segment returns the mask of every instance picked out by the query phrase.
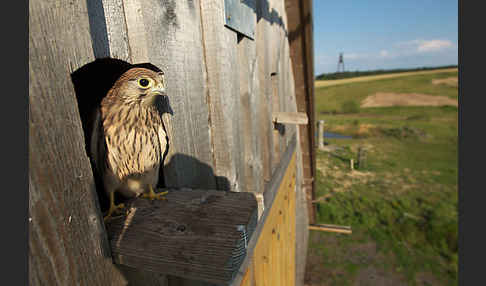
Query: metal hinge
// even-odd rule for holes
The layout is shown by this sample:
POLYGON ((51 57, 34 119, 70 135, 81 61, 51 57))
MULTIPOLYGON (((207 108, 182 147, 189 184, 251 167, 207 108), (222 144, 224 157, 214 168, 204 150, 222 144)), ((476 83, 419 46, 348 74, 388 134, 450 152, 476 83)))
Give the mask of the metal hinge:
POLYGON ((256 16, 256 0, 224 0, 225 10, 225 26, 237 32, 242 34, 251 39, 254 39, 255 34, 256 16))

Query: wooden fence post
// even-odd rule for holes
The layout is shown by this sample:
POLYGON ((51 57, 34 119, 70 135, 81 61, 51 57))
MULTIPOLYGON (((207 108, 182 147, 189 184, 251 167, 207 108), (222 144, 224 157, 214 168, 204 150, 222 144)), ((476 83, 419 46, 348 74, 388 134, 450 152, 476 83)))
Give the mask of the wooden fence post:
POLYGON ((358 152, 357 165, 358 163, 358 169, 361 169, 366 168, 366 152, 367 150, 363 147, 359 147, 358 152))
POLYGON ((318 148, 320 149, 324 148, 324 120, 319 120, 318 123, 318 148))

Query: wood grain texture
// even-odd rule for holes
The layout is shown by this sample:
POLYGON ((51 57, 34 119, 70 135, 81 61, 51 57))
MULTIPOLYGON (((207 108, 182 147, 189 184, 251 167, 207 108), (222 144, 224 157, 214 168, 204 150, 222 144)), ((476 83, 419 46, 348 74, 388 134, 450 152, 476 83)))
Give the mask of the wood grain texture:
POLYGON ((186 187, 216 189, 216 182, 212 154, 207 97, 206 78, 202 44, 203 40, 199 4, 197 0, 184 2, 172 0, 168 1, 161 1, 152 0, 144 1, 141 9, 146 32, 148 56, 149 61, 160 68, 165 72, 170 105, 174 115, 164 114, 164 121, 167 131, 173 135, 169 137, 169 156, 165 159, 164 173, 167 187, 186 187))
POLYGON ((240 88, 239 97, 240 101, 239 106, 239 119, 241 134, 238 138, 240 138, 241 155, 239 164, 243 166, 240 170, 244 170, 240 174, 240 179, 244 174, 244 181, 241 185, 241 190, 256 193, 262 193, 264 189, 264 184, 262 172, 261 146, 258 131, 259 123, 257 119, 258 103, 258 99, 260 94, 257 75, 258 75, 256 42, 245 37, 241 37, 238 43, 239 84, 240 88))
POLYGON ((232 285, 295 285, 295 239, 296 235, 295 230, 295 192, 296 170, 295 165, 296 153, 293 152, 292 159, 288 164, 272 205, 265 217, 265 224, 260 233, 254 249, 251 255, 251 261, 239 280, 235 280, 232 285))
MULTIPOLYGON (((97 25, 93 25, 94 30, 101 26, 105 25, 106 36, 108 40, 108 46, 104 47, 107 52, 103 54, 95 54, 96 58, 100 58, 106 56, 131 62, 130 50, 128 42, 127 25, 124 10, 123 0, 102 0, 102 8, 101 15, 105 18, 96 20, 97 25)), ((96 1, 88 1, 89 5, 95 5, 96 1)), ((90 19, 93 19, 93 15, 90 15, 90 19)), ((90 21, 94 22, 96 21, 92 20, 90 21)))
MULTIPOLYGON (((283 99, 284 105, 283 112, 297 112, 297 108, 295 92, 294 83, 294 78, 292 64, 290 57, 289 43, 287 35, 287 31, 284 31, 285 39, 282 43, 284 51, 283 53, 285 56, 283 57, 282 64, 283 91, 283 99)), ((285 138, 286 144, 289 144, 293 134, 295 134, 298 129, 297 126, 286 126, 285 138)), ((286 13, 282 13, 284 14, 284 23, 287 23, 286 13)))
POLYGON ((254 195, 250 193, 213 191, 208 190, 182 189, 176 190, 170 189, 164 201, 152 201, 145 199, 137 199, 128 206, 128 215, 116 218, 106 224, 114 259, 118 263, 138 269, 142 269, 221 284, 230 282, 239 267, 245 253, 245 246, 257 224, 257 203, 254 195), (248 237, 244 240, 244 231, 248 237))
POLYGON ((277 123, 284 124, 291 124, 304 125, 308 124, 308 118, 306 113, 302 112, 273 112, 272 115, 272 121, 277 123))
POLYGON ((297 134, 296 161, 296 210, 295 215, 296 235, 295 258, 295 276, 296 286, 303 286, 304 284, 305 271, 306 267, 308 243, 309 232, 308 227, 309 221, 306 189, 304 188, 303 167, 303 159, 300 141, 299 142, 300 137, 297 130, 297 134))
MULTIPOLYGON (((297 156, 295 153, 297 140, 295 135, 294 135, 288 147, 282 156, 281 161, 270 181, 267 185, 264 193, 265 197, 265 210, 249 242, 248 246, 247 255, 244 260, 237 275, 231 284, 232 286, 241 285, 243 279, 253 266, 252 266, 256 258, 255 254, 257 245, 264 244, 265 249, 270 248, 272 243, 271 241, 261 238, 268 224, 268 219, 274 208, 274 203, 281 194, 281 190, 285 184, 284 179, 289 169, 292 169, 292 162, 297 156)), ((254 277, 255 283, 262 283, 255 275, 254 277)), ((288 215, 295 216, 293 212, 288 215)), ((264 272, 268 270, 262 269, 264 270, 258 270, 264 272)), ((263 284, 254 284, 258 286, 263 284)), ((260 266, 264 267, 265 263, 260 266)), ((295 176, 295 181, 298 181, 295 176)), ((256 273, 256 269, 253 271, 256 273)), ((289 254, 294 255, 295 253, 289 254)))
POLYGON ((274 115, 278 113, 281 109, 280 103, 280 99, 281 95, 279 87, 279 78, 278 73, 271 73, 272 97, 272 114, 273 130, 272 128, 273 138, 272 162, 277 163, 280 161, 281 150, 281 146, 283 142, 281 142, 281 138, 284 131, 285 126, 278 124, 274 123, 280 123, 275 120, 274 115))
POLYGON ((96 196, 94 180, 85 148, 82 128, 73 87, 70 77, 71 72, 94 59, 86 1, 65 2, 29 0, 29 248, 29 285, 126 285, 126 279, 112 263, 96 196))
POLYGON ((268 1, 257 1, 257 18, 256 35, 258 70, 259 89, 260 91, 259 101, 257 105, 258 111, 259 130, 258 135, 260 139, 263 177, 265 182, 270 181, 272 174, 272 155, 273 147, 272 143, 273 133, 273 125, 271 121, 271 115, 272 109, 271 105, 272 93, 271 78, 272 59, 274 50, 267 46, 267 42, 271 37, 271 24, 268 20, 270 11, 268 1))
POLYGON ((152 23, 144 23, 144 17, 142 7, 145 7, 146 1, 143 2, 139 0, 123 0, 123 8, 125 19, 127 34, 128 46, 130 53, 130 58, 133 63, 140 63, 149 62, 148 48, 147 45, 149 39, 147 35, 147 31, 148 29, 147 25, 152 23))
POLYGON ((207 74, 207 97, 210 113, 209 121, 211 129, 212 153, 216 175, 227 178, 230 190, 238 191, 240 189, 238 175, 239 167, 238 163, 240 154, 238 136, 240 136, 238 119, 239 97, 239 85, 237 49, 237 34, 224 26, 224 2, 217 0, 201 1, 201 19, 203 35, 204 56, 207 74))
MULTIPOLYGON (((304 158, 308 155, 311 163, 312 164, 304 166, 304 177, 309 179, 315 177, 315 138, 314 99, 313 52, 312 21, 312 1, 306 0, 287 0, 285 6, 288 22, 288 30, 290 50, 290 54, 295 82, 295 94, 297 101, 297 108, 299 112, 306 112, 310 120, 308 126, 299 126, 300 141, 304 158)), ((310 203, 308 212, 310 223, 315 223, 315 209, 310 203)), ((306 188, 309 193, 306 197, 314 199, 314 182, 306 188)))
POLYGON ((352 232, 352 230, 350 226, 340 226, 336 225, 320 224, 312 224, 314 225, 309 225, 309 230, 314 230, 327 232, 342 233, 347 234, 351 234, 352 232))

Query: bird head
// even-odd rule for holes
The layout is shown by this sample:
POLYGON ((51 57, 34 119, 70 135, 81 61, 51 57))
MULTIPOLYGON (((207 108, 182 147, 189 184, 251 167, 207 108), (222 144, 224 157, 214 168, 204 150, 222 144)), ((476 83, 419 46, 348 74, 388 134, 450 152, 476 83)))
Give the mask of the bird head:
POLYGON ((126 103, 138 103, 145 107, 154 107, 158 99, 162 96, 167 96, 164 74, 163 72, 156 72, 152 70, 144 68, 132 68, 126 72, 117 80, 110 93, 112 97, 122 100, 126 103))

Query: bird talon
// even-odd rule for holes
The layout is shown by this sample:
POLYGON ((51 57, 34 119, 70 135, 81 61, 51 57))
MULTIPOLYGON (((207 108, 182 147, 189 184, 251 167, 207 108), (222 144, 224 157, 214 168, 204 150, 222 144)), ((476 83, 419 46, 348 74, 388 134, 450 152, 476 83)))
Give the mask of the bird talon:
POLYGON ((154 199, 161 200, 166 200, 166 198, 164 197, 168 192, 169 191, 165 191, 160 193, 155 193, 152 186, 149 186, 149 192, 142 195, 143 198, 147 198, 151 200, 152 202, 154 199))
POLYGON ((119 205, 112 204, 110 207, 107 214, 104 218, 104 220, 105 222, 112 218, 113 213, 117 212, 118 210, 126 208, 124 207, 126 206, 122 203, 118 204, 119 205))

